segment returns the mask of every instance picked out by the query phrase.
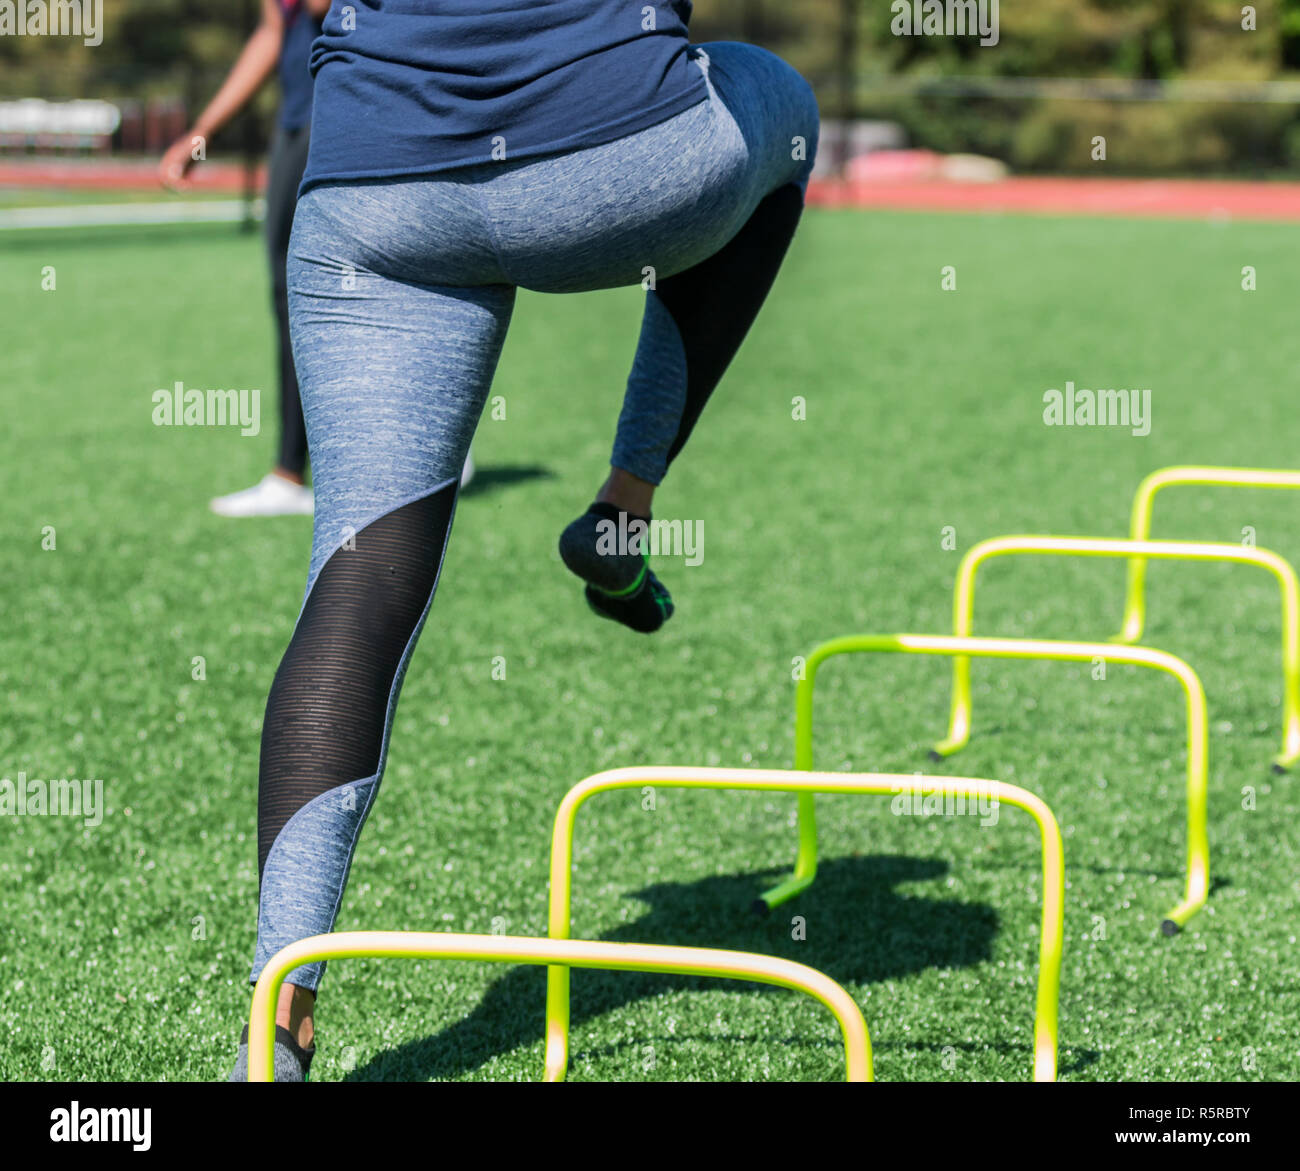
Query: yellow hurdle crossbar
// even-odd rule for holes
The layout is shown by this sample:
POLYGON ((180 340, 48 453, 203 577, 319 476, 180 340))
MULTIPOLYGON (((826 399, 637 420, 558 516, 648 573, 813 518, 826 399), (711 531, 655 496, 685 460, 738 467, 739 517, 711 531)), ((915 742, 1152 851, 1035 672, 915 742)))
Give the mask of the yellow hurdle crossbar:
MULTIPOLYGON (((1025 554, 1095 557, 1134 557, 1227 562, 1251 565, 1269 570, 1278 582, 1282 598, 1283 734, 1281 752, 1272 760, 1276 771, 1286 771, 1300 759, 1300 584, 1290 563, 1271 550, 1228 543, 1136 540, 1026 535, 1007 535, 980 542, 965 553, 958 570, 954 594, 954 635, 968 637, 972 632, 976 576, 981 565, 994 557, 1025 554)), ((956 752, 968 742, 971 721, 970 657, 960 656, 953 659, 953 690, 949 729, 946 739, 934 747, 935 756, 943 757, 956 752)))
MULTIPOLYGON (((919 785, 936 793, 1006 802, 1027 811, 1039 825, 1042 847, 1043 897, 1034 1039, 1033 1078, 1037 1081, 1055 1081, 1057 1064, 1057 1027, 1064 912, 1064 865, 1061 835, 1054 815, 1041 798, 1015 785, 980 779, 884 774, 811 773, 786 770, 671 767, 634 767, 606 771, 586 778, 568 792, 557 810, 552 845, 548 935, 557 940, 568 940, 571 930, 573 847, 576 814, 583 804, 598 793, 644 787, 792 792, 800 794, 800 801, 811 801, 813 794, 894 794, 915 789, 919 785)), ((545 1079, 561 1081, 567 1069, 570 1002, 569 966, 552 965, 548 970, 545 1079)))
POLYGON ((453 933, 383 931, 353 931, 312 936, 284 947, 270 959, 256 981, 249 1022, 249 1081, 273 1081, 275 1019, 280 990, 286 977, 301 964, 357 957, 429 958, 523 964, 575 967, 712 977, 759 982, 806 993, 830 1009, 840 1027, 845 1050, 847 1081, 872 1081, 872 1055, 867 1028, 860 1009, 845 989, 825 974, 794 961, 751 953, 701 948, 453 933))

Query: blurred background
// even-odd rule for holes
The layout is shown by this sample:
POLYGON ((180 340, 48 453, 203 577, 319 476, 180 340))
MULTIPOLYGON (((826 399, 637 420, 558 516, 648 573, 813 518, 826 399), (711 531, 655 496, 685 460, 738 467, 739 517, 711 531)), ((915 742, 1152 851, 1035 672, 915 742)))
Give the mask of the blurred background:
MULTIPOLYGON (((895 7, 884 0, 696 0, 692 30, 695 41, 738 38, 764 45, 786 57, 815 84, 826 123, 819 175, 868 182, 931 180, 997 181, 1006 175, 1097 174, 1094 139, 1105 137, 1107 176, 1276 178, 1289 176, 1300 159, 1300 0, 1264 0, 1246 7, 1234 0, 1003 0, 996 47, 981 47, 978 36, 895 36, 895 7)), ((155 179, 155 160, 213 94, 258 17, 258 0, 119 0, 104 6, 102 43, 89 49, 78 37, 0 36, 0 209, 151 202, 192 205, 188 212, 135 210, 136 216, 252 219, 277 94, 269 84, 257 106, 221 133, 187 197, 163 196, 155 179)))

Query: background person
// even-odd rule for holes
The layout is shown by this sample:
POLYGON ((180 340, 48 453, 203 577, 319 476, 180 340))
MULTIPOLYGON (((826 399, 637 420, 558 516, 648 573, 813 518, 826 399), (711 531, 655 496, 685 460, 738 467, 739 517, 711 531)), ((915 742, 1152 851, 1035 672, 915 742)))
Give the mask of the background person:
MULTIPOLYGON (((256 485, 212 500, 212 511, 230 517, 311 514, 314 494, 305 484, 308 445, 290 339, 286 279, 286 261, 297 196, 307 160, 310 137, 313 84, 309 61, 311 47, 331 0, 262 0, 260 20, 221 87, 191 128, 166 151, 159 165, 160 179, 169 189, 183 189, 194 163, 195 138, 207 143, 250 103, 273 73, 279 74, 281 101, 269 150, 265 232, 277 333, 281 435, 275 465, 256 485)), ((469 455, 463 472, 466 485, 474 472, 469 455)))
POLYGON ((313 493, 305 484, 308 447, 290 341, 285 273, 287 253, 298 188, 306 163, 309 143, 313 82, 308 66, 311 43, 319 33, 330 0, 262 0, 260 20, 220 88, 190 129, 167 150, 159 165, 160 178, 168 188, 183 189, 194 164, 194 139, 199 138, 205 144, 247 106, 274 72, 279 74, 281 101, 269 153, 265 230, 277 331, 281 431, 275 467, 254 486, 213 500, 210 508, 224 516, 258 516, 312 513, 313 493))

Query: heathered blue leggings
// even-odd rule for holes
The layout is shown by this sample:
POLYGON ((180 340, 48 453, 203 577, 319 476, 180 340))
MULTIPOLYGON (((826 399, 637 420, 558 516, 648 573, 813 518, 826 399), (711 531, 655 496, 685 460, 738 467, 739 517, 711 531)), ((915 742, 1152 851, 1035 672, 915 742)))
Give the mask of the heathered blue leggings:
MULTIPOLYGON (((357 839, 378 790, 401 680, 432 601, 453 517, 460 471, 491 385, 518 288, 561 293, 643 284, 651 288, 610 463, 658 484, 762 305, 797 225, 817 146, 818 114, 811 90, 797 73, 765 50, 727 42, 692 50, 709 83, 709 99, 657 126, 605 145, 541 159, 492 162, 413 180, 337 182, 312 188, 298 202, 288 266, 291 331, 316 489, 314 535, 303 608, 269 696, 263 728, 259 788, 260 908, 253 980, 279 947, 333 928, 357 839)), ((299 967, 290 981, 315 990, 324 965, 299 967)))

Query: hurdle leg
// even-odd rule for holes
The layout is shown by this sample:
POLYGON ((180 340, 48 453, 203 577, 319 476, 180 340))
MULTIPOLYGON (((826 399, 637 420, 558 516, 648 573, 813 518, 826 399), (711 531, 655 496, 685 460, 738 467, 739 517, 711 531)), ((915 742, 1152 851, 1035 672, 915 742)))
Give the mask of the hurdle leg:
MULTIPOLYGON (((765 916, 770 910, 791 900, 810 887, 815 880, 817 872, 818 846, 814 796, 810 793, 800 793, 797 800, 798 844, 794 870, 790 877, 760 895, 752 904, 753 911, 765 916)), ((795 769, 801 771, 813 769, 813 707, 815 680, 818 663, 815 658, 806 662, 803 676, 797 682, 794 758, 795 769)))
POLYGON ((1274 773, 1285 773, 1300 760, 1300 586, 1289 564, 1279 558, 1275 570, 1282 588, 1283 604, 1283 702, 1282 706, 1283 732, 1282 750, 1273 762, 1274 773))
POLYGON ((1138 643, 1143 635, 1145 620, 1145 609, 1144 592, 1146 572, 1146 559, 1142 557, 1129 558, 1127 576, 1127 589, 1124 615, 1121 630, 1109 640, 1122 645, 1132 645, 1138 643))
POLYGON ((799 840, 795 866, 791 877, 765 892, 754 901, 753 908, 757 914, 766 915, 772 909, 794 898, 808 888, 816 878, 818 849, 814 799, 813 795, 800 793, 797 800, 799 840))
POLYGON ((949 726, 947 736, 933 746, 930 752, 930 759, 937 762, 945 759, 965 747, 970 739, 972 698, 971 687, 971 661, 969 656, 955 656, 953 660, 953 676, 949 726))
MULTIPOLYGON (((1143 557, 1132 557, 1128 562, 1125 608, 1121 630, 1110 641, 1131 646, 1141 639, 1145 623, 1145 587, 1147 560, 1143 557)), ((1152 511, 1155 495, 1166 481, 1166 473, 1172 469, 1162 469, 1150 474, 1142 480, 1135 494, 1131 511, 1129 537, 1133 540, 1149 540, 1152 511)))
MULTIPOLYGON (((1168 936, 1176 935, 1207 901, 1209 888, 1209 862, 1207 796, 1204 769, 1189 768, 1187 784, 1187 869, 1184 899, 1174 908, 1168 912, 1161 924, 1161 931, 1168 936)), ((1196 750, 1189 745, 1189 750, 1196 750)))
MULTIPOLYGON (((1283 750, 1273 761, 1273 771, 1278 774, 1286 774, 1300 759, 1300 708, 1295 697, 1288 696, 1284 704, 1285 708, 1283 750)), ((1293 689, 1288 683, 1288 693, 1293 689)))

